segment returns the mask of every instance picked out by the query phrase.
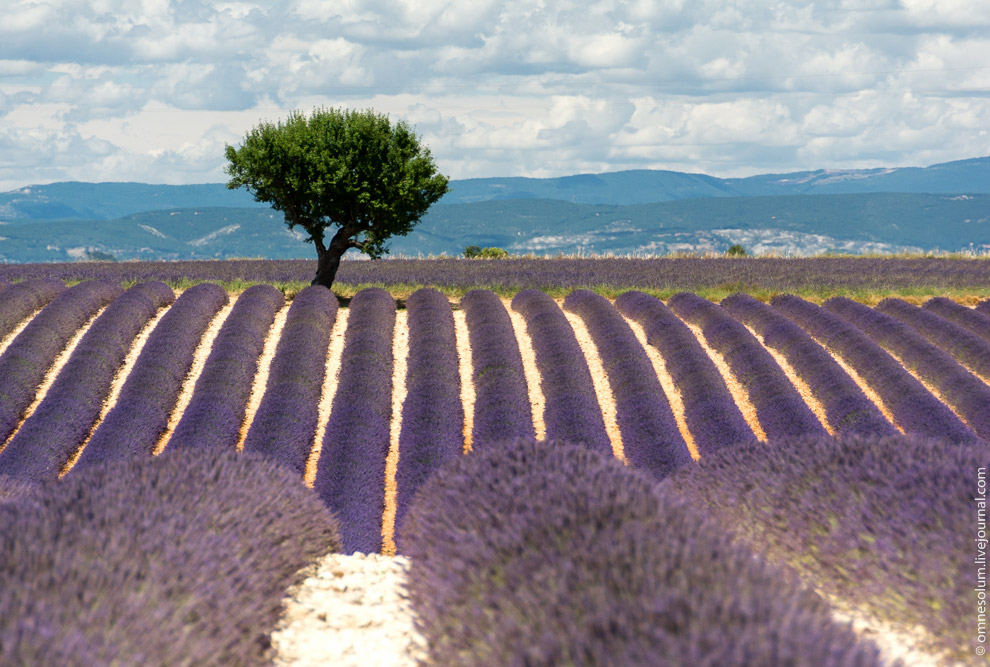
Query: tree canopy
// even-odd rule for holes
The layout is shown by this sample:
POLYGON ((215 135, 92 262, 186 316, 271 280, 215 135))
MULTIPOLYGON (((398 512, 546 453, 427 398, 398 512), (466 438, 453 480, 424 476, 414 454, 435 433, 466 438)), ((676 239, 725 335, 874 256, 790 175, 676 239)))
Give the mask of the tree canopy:
POLYGON ((247 133, 241 147, 226 146, 228 188, 246 187, 258 201, 265 202, 284 214, 288 228, 302 227, 317 250, 318 266, 313 283, 331 287, 343 252, 355 248, 375 259, 388 252, 385 243, 391 236, 408 234, 432 204, 448 191, 448 178, 440 173, 429 151, 404 121, 392 123, 387 116, 369 109, 364 111, 318 108, 308 115, 295 111, 282 123, 262 122, 247 133))

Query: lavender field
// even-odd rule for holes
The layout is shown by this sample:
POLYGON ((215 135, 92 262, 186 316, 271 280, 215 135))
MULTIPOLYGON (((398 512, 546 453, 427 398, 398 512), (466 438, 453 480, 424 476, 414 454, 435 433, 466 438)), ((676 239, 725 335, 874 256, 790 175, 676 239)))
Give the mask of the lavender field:
MULTIPOLYGON (((886 298, 871 306, 843 296, 815 300, 795 295, 814 290, 979 290, 990 283, 990 262, 949 260, 682 260, 651 260, 471 261, 344 263, 338 276, 343 284, 425 285, 399 301, 382 287, 362 287, 343 300, 320 286, 290 291, 288 299, 270 284, 302 283, 312 263, 254 262, 16 266, 0 268, 0 529, 21 525, 43 498, 70 488, 78 495, 105 470, 125 470, 140 485, 150 464, 228 456, 283 471, 332 515, 337 551, 411 554, 411 596, 439 664, 453 664, 468 651, 481 664, 596 664, 602 655, 685 664, 753 664, 769 655, 792 657, 788 664, 884 664, 875 646, 834 621, 830 604, 913 630, 919 647, 945 660, 974 661, 976 569, 971 565, 978 469, 990 463, 990 300, 964 306, 947 298, 886 298), (577 599, 573 583, 532 563, 568 563, 578 580, 631 557, 644 580, 615 579, 577 599), (737 639, 734 651, 710 644, 703 627, 716 622, 737 639), (525 596, 532 577, 559 606, 532 621, 543 602, 525 596), (482 648, 486 636, 533 652, 522 657, 482 648), (672 570, 671 562, 703 561, 722 553, 721 565, 672 570), (715 302, 695 293, 720 286, 737 293, 715 302), (579 623, 562 611, 577 605, 599 610, 579 623), (755 286, 775 294, 767 303, 731 286, 755 286), (494 623, 484 609, 501 609, 519 624, 494 623), (583 507, 579 523, 562 509, 541 513, 546 506, 583 507), (549 442, 586 454, 548 455, 549 442), (654 294, 688 283, 697 286, 661 299, 654 294), (237 282, 261 284, 235 293, 218 286, 237 282), (553 524, 557 546, 535 537, 553 524), (767 586, 779 586, 779 599, 765 604, 767 586), (640 529, 612 525, 627 513, 640 529), (645 624, 640 609, 667 619, 645 624), (753 629, 778 623, 772 636, 753 629)), ((38 646, 46 606, 24 603, 26 547, 13 543, 0 552, 0 611, 29 619, 0 629, 0 661, 48 655, 38 646)), ((246 622, 253 632, 270 621, 270 610, 246 622)), ((259 651, 249 638, 229 656, 259 651)))

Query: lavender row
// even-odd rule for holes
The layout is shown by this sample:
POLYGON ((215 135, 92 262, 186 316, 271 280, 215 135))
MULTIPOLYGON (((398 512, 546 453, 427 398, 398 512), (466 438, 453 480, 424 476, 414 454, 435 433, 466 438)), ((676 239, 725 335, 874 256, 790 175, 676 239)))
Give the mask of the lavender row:
POLYGON ((861 376, 879 396, 892 415, 895 423, 907 433, 931 437, 943 437, 957 441, 970 441, 976 436, 947 407, 933 396, 885 350, 849 322, 826 310, 793 295, 781 295, 771 300, 772 305, 802 327, 820 343, 839 356, 861 376))
POLYGON ((302 581, 304 568, 338 547, 339 536, 334 518, 295 476, 261 457, 216 449, 165 451, 161 457, 143 457, 86 468, 0 506, 0 571, 3 577, 0 596, 0 665, 261 665, 270 663, 270 636, 278 622, 286 589, 302 581))
POLYGON ((956 359, 969 370, 985 378, 990 378, 990 342, 977 334, 944 318, 929 310, 925 310, 899 299, 889 298, 878 303, 875 309, 911 327, 930 343, 956 359))
POLYGON ((896 428, 888 422, 855 382, 839 365, 830 354, 814 341, 803 329, 770 306, 744 294, 735 294, 722 301, 721 305, 737 319, 746 323, 762 336, 765 344, 783 354, 787 361, 808 385, 812 393, 822 404, 828 421, 837 434, 892 435, 897 433, 896 428))
MULTIPOLYGON (((372 262, 342 260, 336 281, 341 284, 431 285, 441 289, 468 289, 498 285, 508 290, 593 287, 602 286, 670 291, 683 290, 723 289, 726 284, 740 285, 740 290, 805 291, 830 291, 845 289, 888 291, 892 288, 982 289, 990 283, 990 264, 982 259, 847 257, 783 258, 600 258, 513 258, 506 261, 479 261, 451 258, 427 259, 390 259, 372 262)), ((17 280, 51 276, 66 281, 99 278, 123 282, 155 280, 182 282, 191 280, 275 283, 309 283, 316 265, 313 259, 269 260, 184 261, 96 263, 88 262, 0 265, 0 279, 17 280)))
POLYGON ((0 359, 0 443, 5 442, 21 420, 24 412, 31 403, 51 364, 86 321, 123 292, 121 287, 110 282, 89 281, 64 290, 37 314, 8 347, 0 359))
POLYGON ((326 429, 314 485, 315 490, 340 520, 344 553, 380 551, 382 542, 382 515, 384 506, 385 463, 390 443, 390 425, 392 410, 393 338, 395 319, 395 302, 388 292, 378 287, 360 290, 351 300, 337 388, 326 429))
POLYGON ((569 322, 554 301, 545 293, 534 290, 523 290, 512 299, 512 308, 523 316, 533 346, 545 401, 546 439, 583 443, 595 450, 610 452, 611 446, 586 360, 569 322))
POLYGON ((884 313, 840 296, 826 301, 824 307, 858 327, 877 343, 898 356, 907 367, 912 369, 939 392, 944 401, 955 408, 973 431, 982 438, 990 438, 990 388, 963 367, 949 355, 927 341, 913 328, 884 313))
POLYGON ((27 317, 47 304, 65 289, 65 285, 59 280, 51 278, 41 278, 28 280, 8 287, 0 293, 0 341, 6 337, 27 317))
POLYGON ((399 439, 399 455, 396 479, 397 491, 395 523, 401 522, 414 494, 426 479, 445 462, 462 454, 464 442, 463 431, 464 414, 460 396, 460 375, 453 315, 447 298, 438 291, 424 288, 413 293, 406 302, 409 332, 409 348, 406 378, 407 395, 402 408, 402 424, 399 439))
POLYGON ((191 399, 169 441, 169 447, 207 447, 234 448, 237 442, 260 357, 276 313, 284 304, 283 294, 269 285, 255 285, 241 294, 217 336, 197 382, 191 399))
POLYGON ((244 443, 244 450, 258 452, 284 465, 302 477, 311 451, 318 421, 318 409, 324 377, 331 329, 336 318, 338 303, 333 293, 325 287, 315 285, 303 289, 293 300, 270 369, 265 393, 244 443))
POLYGON ((584 322, 594 342, 606 371, 615 401, 617 418, 622 438, 625 457, 633 466, 641 469, 658 479, 662 479, 679 467, 692 461, 691 456, 651 362, 629 325, 606 298, 586 290, 578 290, 570 293, 564 302, 564 308, 579 315, 584 322))
POLYGON ((688 327, 661 301, 642 292, 628 291, 619 296, 615 303, 618 310, 625 316, 639 323, 644 329, 648 344, 656 348, 664 359, 667 369, 684 404, 685 420, 702 458, 725 446, 755 439, 717 368, 688 327))
POLYGON ((990 317, 990 300, 985 300, 976 305, 975 310, 980 313, 989 317, 990 317))
POLYGON ((721 307, 691 293, 679 293, 670 299, 669 305, 679 317, 700 327, 709 345, 722 354, 734 375, 747 392, 756 410, 758 420, 769 439, 809 434, 827 435, 826 431, 773 358, 744 326, 735 320, 721 307))
POLYGON ((990 312, 984 312, 978 309, 970 309, 947 298, 941 297, 936 297, 929 300, 924 304, 923 308, 938 315, 943 318, 969 330, 985 339, 990 341, 990 312))
POLYGON ((472 440, 475 448, 484 443, 521 437, 534 437, 532 411, 521 356, 510 318, 498 296, 488 290, 472 290, 463 296, 459 304, 464 311, 469 334, 473 368, 473 382, 476 396, 472 440))
POLYGON ((215 284, 202 283, 185 291, 174 303, 152 331, 123 387, 116 403, 93 434, 77 463, 77 467, 144 454, 150 454, 167 427, 169 416, 176 402, 184 380, 192 364, 194 352, 209 323, 228 300, 227 292, 215 284))
POLYGON ((833 622, 828 605, 819 597, 739 543, 696 502, 656 486, 650 477, 598 452, 567 443, 522 440, 455 459, 421 487, 400 533, 400 545, 410 558, 409 599, 427 643, 427 664, 516 665, 713 665, 724 667, 767 665, 879 666, 876 646, 858 639, 848 625, 833 622))
POLYGON ((171 289, 161 282, 138 284, 113 301, 93 323, 81 340, 34 413, 26 420, 0 456, 0 470, 9 475, 33 481, 56 479, 59 472, 86 437, 99 416, 101 407, 109 392, 115 374, 122 364, 136 336, 159 309, 176 299, 171 289))

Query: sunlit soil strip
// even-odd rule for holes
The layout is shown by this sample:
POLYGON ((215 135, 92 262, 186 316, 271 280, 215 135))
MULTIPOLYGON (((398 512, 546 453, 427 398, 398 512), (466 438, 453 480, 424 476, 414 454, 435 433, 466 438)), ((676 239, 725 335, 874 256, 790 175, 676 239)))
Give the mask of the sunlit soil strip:
POLYGON ((842 599, 820 590, 818 592, 829 601, 833 619, 840 624, 850 624, 854 632, 860 637, 874 643, 880 651, 883 663, 888 665, 901 664, 916 667, 938 667, 955 664, 947 658, 943 658, 926 647, 934 646, 935 641, 927 629, 922 626, 907 628, 879 617, 870 611, 852 606, 842 599))
POLYGON ((25 329, 35 316, 39 313, 41 309, 39 309, 27 317, 11 331, 11 333, 0 342, 0 355, 2 355, 19 334, 25 329))
POLYGON ((114 376, 108 395, 103 404, 100 414, 83 442, 69 458, 58 474, 60 478, 70 471, 81 455, 92 436, 117 402, 123 386, 131 372, 143 348, 156 326, 168 311, 171 305, 160 309, 158 313, 148 321, 135 339, 122 364, 114 376))
POLYGON ((75 333, 61 353, 58 354, 46 374, 42 382, 37 389, 35 398, 25 411, 20 422, 7 439, 0 447, 0 453, 4 450, 20 429, 24 422, 30 417, 40 404, 62 369, 68 361, 71 355, 85 334, 99 315, 106 309, 105 305, 75 333))
POLYGON ((922 386, 940 402, 944 405, 969 429, 973 430, 967 419, 960 413, 956 409, 956 408, 945 399, 939 390, 924 379, 913 369, 903 362, 902 358, 891 350, 885 347, 884 349, 909 373, 922 384, 922 386))
POLYGON ((237 451, 243 451, 245 440, 264 395, 267 385, 270 369, 278 343, 285 325, 289 308, 292 303, 286 303, 276 314, 274 320, 265 341, 247 405, 244 419, 242 423, 236 447, 237 451))
POLYGON ((207 327, 194 352, 192 364, 183 382, 177 401, 170 414, 168 423, 165 431, 160 437, 153 450, 154 455, 159 455, 167 445, 185 410, 188 406, 192 398, 197 380, 202 372, 215 340, 221 328, 235 305, 236 299, 232 298, 215 316, 207 327))
POLYGON ((758 419, 755 407, 750 400, 746 389, 738 382, 721 353, 710 346, 707 342, 701 328, 689 322, 682 320, 689 329, 695 336, 702 348, 710 358, 721 375, 734 401, 756 437, 762 442, 766 442, 768 439, 758 419))
POLYGON ((784 355, 764 342, 764 338, 756 332, 753 328, 743 324, 773 358, 809 408, 830 435, 835 436, 835 430, 829 423, 825 409, 821 402, 816 398, 807 383, 803 380, 789 363, 784 355))
POLYGON ((463 433, 464 443, 463 450, 465 454, 472 451, 473 439, 473 419, 476 400, 476 394, 473 382, 473 361, 466 318, 466 313, 462 310, 453 310, 460 379, 461 395, 464 417, 463 433))
POLYGON ((647 342, 647 337, 644 329, 637 321, 623 317, 629 325, 652 363, 659 382, 667 398, 679 430, 687 445, 690 454, 693 460, 700 460, 701 456, 693 437, 686 423, 684 403, 682 397, 666 367, 666 363, 659 351, 647 342))
POLYGON ((346 329, 349 312, 346 308, 339 308, 331 331, 325 367, 324 377, 318 409, 318 415, 317 426, 312 447, 306 463, 304 478, 304 482, 307 487, 313 488, 317 472, 317 465, 321 452, 327 424, 330 416, 333 400, 337 392, 342 354, 344 346, 346 329))
POLYGON ((809 334, 836 362, 840 367, 857 385, 862 390, 865 395, 878 409, 885 419, 891 423, 901 434, 905 433, 904 429, 896 422, 891 412, 887 407, 878 393, 859 375, 857 371, 844 361, 842 357, 809 333, 809 334))
POLYGON ((523 316, 512 309, 510 300, 503 301, 510 318, 521 356, 529 397, 536 440, 543 440, 546 436, 546 427, 544 416, 546 402, 541 385, 541 378, 536 364, 535 353, 523 316))
POLYGON ((398 310, 396 314, 393 343, 392 409, 390 427, 390 444, 385 467, 384 507, 382 523, 382 554, 395 556, 396 548, 394 534, 397 503, 397 489, 396 476, 400 453, 399 444, 402 422, 402 407, 407 395, 406 381, 409 350, 408 314, 406 310, 398 310))
POLYGON ((609 438, 614 456, 621 461, 625 461, 623 444, 619 427, 617 421, 617 414, 614 395, 599 353, 586 326, 580 316, 561 309, 570 324, 587 363, 590 371, 597 400, 601 410, 606 432, 609 438))

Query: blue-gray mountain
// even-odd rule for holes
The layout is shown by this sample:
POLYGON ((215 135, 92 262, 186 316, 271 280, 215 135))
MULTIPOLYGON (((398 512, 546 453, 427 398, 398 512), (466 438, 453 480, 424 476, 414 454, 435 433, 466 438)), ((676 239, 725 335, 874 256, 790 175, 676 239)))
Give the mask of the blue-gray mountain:
MULTIPOLYGON (((516 253, 604 253, 661 254, 672 252, 722 251, 737 242, 751 252, 791 253, 990 250, 990 156, 921 168, 805 172, 731 179, 663 171, 629 171, 548 179, 494 178, 453 181, 451 192, 432 208, 412 234, 391 241, 392 254, 460 254, 466 245, 499 246, 516 253)), ((283 225, 280 214, 257 202, 245 191, 229 191, 221 184, 173 186, 132 183, 70 183, 31 186, 0 195, 0 262, 61 261, 91 258, 140 259, 183 259, 237 257, 310 257, 314 250, 283 225)))

